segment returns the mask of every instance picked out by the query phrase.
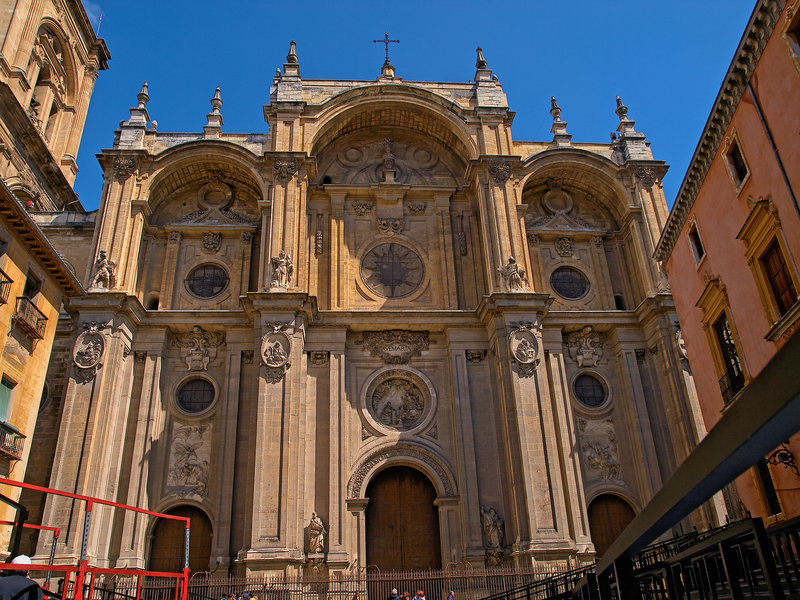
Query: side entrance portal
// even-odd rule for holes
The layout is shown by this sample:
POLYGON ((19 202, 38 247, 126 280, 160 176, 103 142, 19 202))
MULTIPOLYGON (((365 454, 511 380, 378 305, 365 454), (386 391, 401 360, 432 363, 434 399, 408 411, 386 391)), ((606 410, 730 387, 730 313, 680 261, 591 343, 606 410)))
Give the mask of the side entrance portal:
MULTIPOLYGON (((185 541, 185 530, 182 522, 168 519, 158 519, 154 529, 149 564, 149 570, 169 572, 179 572, 183 570, 185 541)), ((190 518, 190 558, 189 567, 192 572, 206 571, 209 567, 212 535, 212 529, 210 521, 203 511, 193 506, 179 506, 165 512, 167 514, 190 518)))
POLYGON ((442 566, 438 510, 434 503, 437 492, 427 477, 417 470, 409 467, 390 467, 375 476, 368 485, 365 496, 370 499, 366 509, 366 557, 368 565, 376 565, 381 571, 398 570, 438 569, 442 566))

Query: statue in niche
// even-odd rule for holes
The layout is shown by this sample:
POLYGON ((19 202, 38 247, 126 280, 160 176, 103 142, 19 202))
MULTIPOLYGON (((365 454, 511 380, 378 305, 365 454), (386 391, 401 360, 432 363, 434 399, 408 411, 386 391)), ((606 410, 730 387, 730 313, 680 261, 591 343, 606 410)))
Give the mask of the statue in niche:
POLYGON ((95 272, 90 283, 90 288, 113 289, 116 287, 116 277, 115 273, 116 263, 107 258, 107 254, 105 250, 100 250, 99 254, 94 266, 95 272))
POLYGON ((271 287, 278 287, 287 288, 291 280, 294 268, 291 256, 281 249, 279 256, 271 258, 271 264, 273 271, 271 283, 271 287))
POLYGON ((510 291, 525 290, 528 286, 528 282, 525 276, 524 270, 520 268, 513 256, 509 256, 507 264, 497 269, 501 274, 505 281, 507 289, 510 291))
POLYGON ((312 512, 311 519, 307 528, 308 536, 308 553, 323 553, 325 536, 327 532, 323 522, 316 512, 312 512))
POLYGON ((481 519, 484 531, 485 543, 488 548, 502 548, 504 540, 504 521, 493 507, 481 507, 481 519))

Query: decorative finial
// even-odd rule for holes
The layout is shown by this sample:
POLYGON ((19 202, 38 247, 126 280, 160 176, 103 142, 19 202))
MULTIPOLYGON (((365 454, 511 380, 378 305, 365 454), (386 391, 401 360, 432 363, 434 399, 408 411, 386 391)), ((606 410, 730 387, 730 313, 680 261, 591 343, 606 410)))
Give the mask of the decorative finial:
POLYGON ((621 96, 616 96, 616 103, 617 107, 615 111, 619 118, 623 120, 627 119, 628 107, 624 105, 620 97, 621 96))
POLYGON ((275 77, 279 77, 278 78, 281 76, 281 72, 279 68, 276 68, 275 73, 275 77))
POLYGON ((484 57, 482 51, 482 47, 477 47, 476 50, 477 54, 476 67, 478 69, 487 69, 487 62, 484 57))
POLYGON ((286 62, 290 64, 298 64, 298 57, 296 53, 296 42, 291 40, 290 45, 290 49, 288 54, 286 58, 286 62))
POLYGON ((221 93, 220 86, 217 86, 213 97, 210 102, 214 113, 219 114, 221 108, 224 102, 221 99, 221 93))
POLYGON ((552 115, 554 122, 560 121, 561 113, 561 109, 558 105, 555 96, 551 96, 551 105, 550 114, 552 115))
POLYGON ((148 92, 148 83, 144 82, 142 87, 140 91, 137 95, 138 104, 138 108, 144 109, 150 98, 148 92))

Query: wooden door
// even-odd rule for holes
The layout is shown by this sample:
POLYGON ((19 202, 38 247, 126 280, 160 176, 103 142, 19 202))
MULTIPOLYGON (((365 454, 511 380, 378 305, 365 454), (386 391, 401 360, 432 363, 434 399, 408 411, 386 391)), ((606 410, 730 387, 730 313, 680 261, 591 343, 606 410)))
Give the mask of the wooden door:
POLYGON ((442 566, 439 530, 438 508, 434 504, 437 492, 424 474, 410 467, 393 467, 383 471, 374 477, 367 487, 366 495, 369 499, 366 511, 366 557, 368 565, 377 565, 381 571, 396 570, 438 569, 442 566))
MULTIPOLYGON (((184 522, 180 521, 161 518, 155 525, 148 569, 156 571, 177 572, 182 571, 184 563, 185 531, 184 522)), ((167 514, 190 518, 190 556, 189 567, 192 572, 208 571, 211 551, 212 530, 210 521, 203 511, 191 506, 179 506, 167 512, 167 514)))
POLYGON ((588 508, 588 514, 591 536, 596 548, 597 557, 602 556, 614 541, 635 517, 635 512, 625 500, 613 495, 605 494, 599 496, 592 501, 588 508))

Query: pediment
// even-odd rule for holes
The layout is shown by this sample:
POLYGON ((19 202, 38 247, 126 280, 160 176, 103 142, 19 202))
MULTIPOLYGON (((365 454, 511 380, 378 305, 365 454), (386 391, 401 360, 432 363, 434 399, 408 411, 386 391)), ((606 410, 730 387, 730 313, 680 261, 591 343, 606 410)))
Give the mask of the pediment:
POLYGON ((244 225, 252 226, 257 224, 258 220, 230 209, 224 209, 210 208, 206 210, 200 210, 191 212, 184 215, 176 221, 171 224, 175 226, 204 226, 213 225, 217 227, 222 226, 240 227, 244 225))

